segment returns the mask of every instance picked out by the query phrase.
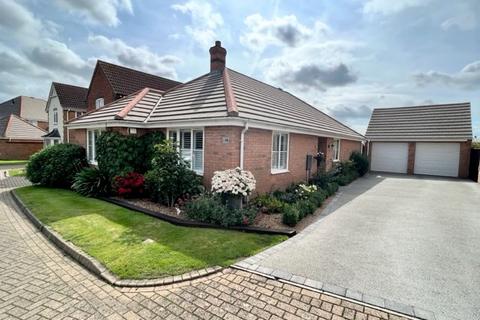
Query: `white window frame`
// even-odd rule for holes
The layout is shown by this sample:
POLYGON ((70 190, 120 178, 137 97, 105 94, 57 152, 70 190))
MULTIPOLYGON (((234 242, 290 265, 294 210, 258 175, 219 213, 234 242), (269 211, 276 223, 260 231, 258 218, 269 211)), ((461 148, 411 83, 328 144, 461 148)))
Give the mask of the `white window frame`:
POLYGON ((98 98, 95 101, 95 109, 98 109, 104 106, 104 98, 102 97, 98 98))
MULTIPOLYGON (((289 132, 277 131, 273 131, 272 134, 271 158, 271 173, 273 174, 277 174, 289 172, 289 162, 290 140, 290 134, 289 132), (287 140, 287 144, 286 145, 287 149, 285 151, 277 150, 279 151, 274 151, 274 148, 275 138, 277 135, 281 136, 285 136, 287 140), (278 167, 280 163, 280 157, 276 158, 278 159, 277 167, 274 167, 273 162, 273 156, 274 152, 280 153, 281 152, 286 152, 286 159, 285 168, 278 168, 278 167)), ((280 147, 280 143, 279 141, 279 145, 280 147)))
POLYGON ((98 163, 96 160, 96 140, 97 138, 95 134, 101 135, 100 134, 104 131, 106 131, 102 128, 98 128, 94 129, 88 129, 87 132, 86 136, 87 156, 88 162, 93 165, 98 165, 98 163), (93 144, 91 147, 90 144, 90 135, 93 135, 93 144), (92 150, 92 154, 90 154, 90 146, 92 150))
POLYGON ((340 160, 340 148, 341 140, 339 139, 334 139, 332 145, 332 160, 335 162, 339 162, 340 160))
MULTIPOLYGON (((204 169, 205 163, 205 131, 203 127, 195 127, 193 128, 177 128, 167 129, 166 137, 170 140, 170 133, 175 131, 177 141, 179 142, 180 136, 182 131, 190 131, 191 142, 190 149, 190 158, 188 159, 184 158, 189 164, 192 171, 199 175, 203 176, 204 169), (193 170, 193 161, 194 151, 198 151, 201 150, 202 152, 202 166, 201 170, 193 170), (194 131, 202 131, 202 149, 194 149, 194 131)), ((176 143, 177 151, 181 153, 181 149, 180 143, 176 143)))
POLYGON ((58 110, 57 108, 53 108, 53 125, 58 125, 58 110))

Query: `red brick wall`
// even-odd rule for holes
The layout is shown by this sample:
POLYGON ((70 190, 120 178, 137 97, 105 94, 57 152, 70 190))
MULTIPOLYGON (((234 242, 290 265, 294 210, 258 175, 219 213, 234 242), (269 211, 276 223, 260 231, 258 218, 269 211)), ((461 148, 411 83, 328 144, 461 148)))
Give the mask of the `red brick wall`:
MULTIPOLYGON (((349 160, 351 153, 355 151, 361 152, 362 145, 360 141, 345 140, 341 139, 340 144, 340 150, 339 161, 341 162, 349 160)), ((321 151, 325 153, 325 168, 327 172, 332 169, 334 165, 333 156, 333 149, 332 145, 334 140, 333 138, 321 138, 322 143, 322 147, 321 151)))
MULTIPOLYGON (((306 177, 305 163, 307 154, 316 155, 318 146, 318 138, 314 136, 304 135, 291 133, 289 136, 289 149, 288 172, 284 173, 272 174, 271 169, 272 131, 257 129, 249 129, 246 134, 245 139, 245 159, 244 168, 252 172, 257 180, 257 193, 263 193, 286 187, 293 182, 305 181, 306 177)), ((316 173, 316 164, 314 160, 312 174, 316 173)))
POLYGON ((88 147, 86 145, 86 129, 70 129, 69 132, 69 142, 73 144, 77 144, 83 146, 84 148, 88 147))
POLYGON ((95 110, 95 100, 98 98, 104 98, 104 104, 107 104, 115 100, 114 93, 106 77, 101 68, 96 68, 94 75, 92 76, 92 80, 90 90, 87 99, 87 111, 95 110))
POLYGON ((409 175, 413 175, 414 173, 415 161, 415 157, 416 143, 414 142, 410 142, 408 145, 408 155, 407 170, 407 174, 409 175))
POLYGON ((37 121, 37 126, 44 130, 48 131, 48 121, 37 121))
POLYGON ((459 174, 458 174, 460 178, 468 178, 469 174, 470 160, 471 147, 472 143, 471 141, 468 141, 460 143, 460 149, 459 170, 459 174))
POLYGON ((240 163, 240 137, 242 129, 243 128, 230 126, 228 127, 206 127, 204 130, 204 183, 208 189, 210 186, 214 171, 229 169, 238 167, 240 163), (228 143, 224 143, 223 138, 228 139, 228 143))
POLYGON ((12 142, 6 139, 2 139, 0 142, 0 159, 5 160, 25 160, 29 158, 33 154, 38 151, 42 149, 43 145, 43 141, 33 142, 34 141, 24 142, 12 142))

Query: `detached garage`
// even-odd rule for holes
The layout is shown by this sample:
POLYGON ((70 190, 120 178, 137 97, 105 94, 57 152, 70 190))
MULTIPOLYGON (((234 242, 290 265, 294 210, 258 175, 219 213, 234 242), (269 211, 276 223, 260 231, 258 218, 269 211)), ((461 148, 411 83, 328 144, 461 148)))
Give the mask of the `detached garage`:
POLYGON ((472 134, 470 103, 461 103, 457 104, 435 105, 394 108, 374 108, 369 124, 366 135, 369 140, 369 154, 372 171, 412 174, 417 174, 466 178, 468 175, 472 134))

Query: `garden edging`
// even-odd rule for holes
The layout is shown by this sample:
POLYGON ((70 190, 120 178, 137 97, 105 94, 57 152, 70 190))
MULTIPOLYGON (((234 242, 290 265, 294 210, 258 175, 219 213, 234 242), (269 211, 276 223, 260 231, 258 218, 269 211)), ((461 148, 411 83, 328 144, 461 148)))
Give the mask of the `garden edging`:
POLYGON ((215 266, 193 271, 179 275, 155 279, 136 280, 134 279, 120 279, 113 274, 108 269, 95 259, 84 252, 72 243, 63 239, 59 234, 44 224, 31 212, 17 195, 14 189, 10 191, 14 201, 24 214, 40 232, 56 246, 92 273, 104 281, 114 286, 123 287, 144 287, 166 285, 195 279, 209 275, 221 271, 223 268, 219 266, 215 266))
POLYGON ((144 208, 143 208, 122 200, 105 197, 99 197, 99 199, 121 206, 125 208, 143 213, 148 215, 168 222, 176 225, 189 227, 208 228, 223 229, 228 230, 241 231, 249 233, 254 233, 276 235, 284 235, 290 237, 296 236, 296 231, 292 229, 285 229, 281 230, 277 229, 269 229, 257 227, 243 226, 234 226, 226 227, 218 225, 195 221, 181 219, 165 214, 144 208))

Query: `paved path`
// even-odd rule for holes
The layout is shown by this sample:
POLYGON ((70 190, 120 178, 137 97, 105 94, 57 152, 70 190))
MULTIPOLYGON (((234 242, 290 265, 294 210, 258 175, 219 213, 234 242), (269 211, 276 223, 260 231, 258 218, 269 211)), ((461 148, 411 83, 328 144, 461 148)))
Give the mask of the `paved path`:
POLYGON ((388 319, 393 320, 401 320, 402 318, 328 295, 304 289, 250 273, 233 269, 228 269, 208 277, 175 285, 136 289, 128 288, 122 289, 110 286, 93 276, 69 258, 63 255, 35 229, 18 210, 8 192, 11 188, 26 185, 24 178, 14 177, 0 180, 0 319, 202 319, 290 319, 318 319, 339 320, 343 319, 368 320, 388 319))
POLYGON ((465 320, 480 320, 480 184, 462 180, 419 177, 372 175, 358 180, 349 186, 341 189, 341 195, 326 208, 329 215, 310 226, 301 235, 246 261, 254 264, 255 269, 284 271, 328 284, 334 289, 346 288, 369 295, 370 299, 386 298, 413 310, 410 305, 435 312, 437 319, 444 320, 460 319, 465 320))

